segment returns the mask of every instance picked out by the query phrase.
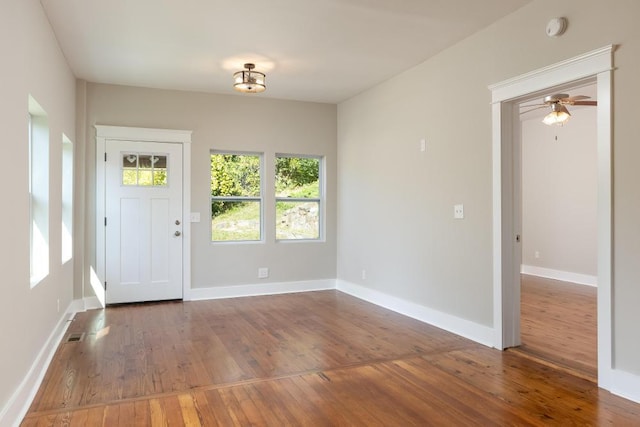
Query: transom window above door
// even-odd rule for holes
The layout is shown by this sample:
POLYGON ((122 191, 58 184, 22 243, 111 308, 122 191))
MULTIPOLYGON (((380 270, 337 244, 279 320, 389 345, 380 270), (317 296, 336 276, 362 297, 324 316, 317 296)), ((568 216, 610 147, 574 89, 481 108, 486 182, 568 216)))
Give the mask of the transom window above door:
POLYGON ((150 186, 163 187, 168 185, 168 155, 165 153, 129 153, 121 153, 122 161, 122 185, 127 186, 150 186))

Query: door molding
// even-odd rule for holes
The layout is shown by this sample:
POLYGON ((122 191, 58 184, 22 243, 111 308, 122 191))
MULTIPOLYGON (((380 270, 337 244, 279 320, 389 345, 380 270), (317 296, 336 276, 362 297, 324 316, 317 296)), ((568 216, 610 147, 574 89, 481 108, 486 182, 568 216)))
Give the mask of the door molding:
POLYGON ((590 80, 597 83, 597 97, 598 195, 597 218, 598 251, 597 255, 598 273, 597 307, 598 313, 598 383, 601 388, 611 389, 613 372, 612 347, 612 169, 611 92, 614 45, 610 45, 587 53, 490 86, 492 94, 493 221, 493 274, 495 347, 501 349, 517 345, 520 338, 520 316, 519 289, 514 289, 514 279, 520 272, 520 265, 515 265, 520 247, 514 240, 520 232, 519 227, 521 211, 517 189, 514 185, 514 172, 520 173, 518 164, 514 158, 514 152, 518 152, 519 144, 515 139, 519 129, 517 105, 524 98, 553 87, 590 80))
POLYGON ((182 200, 183 219, 182 240, 183 244, 182 253, 182 271, 183 299, 188 300, 191 287, 191 256, 190 252, 191 244, 191 224, 189 220, 191 208, 190 202, 191 188, 190 174, 191 152, 191 139, 192 131, 184 130, 160 129, 99 125, 95 125, 96 133, 96 263, 95 277, 90 280, 92 287, 103 307, 105 306, 106 298, 104 283, 106 275, 106 228, 104 223, 106 204, 106 171, 104 157, 106 145, 109 141, 130 141, 168 143, 182 143, 182 162, 183 177, 182 200))

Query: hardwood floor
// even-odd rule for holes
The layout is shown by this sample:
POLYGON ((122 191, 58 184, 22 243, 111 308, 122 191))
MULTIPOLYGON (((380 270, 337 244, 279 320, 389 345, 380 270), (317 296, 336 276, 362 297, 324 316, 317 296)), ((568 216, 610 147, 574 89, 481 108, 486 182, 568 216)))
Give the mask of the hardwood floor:
POLYGON ((69 333, 86 333, 83 341, 61 343, 22 426, 76 425, 115 426, 175 425, 198 426, 313 426, 343 425, 368 426, 453 425, 640 425, 640 406, 598 389, 593 383, 512 353, 494 350, 335 291, 208 301, 137 304, 79 313, 69 327, 69 333))
POLYGON ((597 289, 593 287, 526 275, 522 275, 521 296, 521 334, 522 344, 518 351, 554 365, 561 369, 567 369, 575 374, 597 382, 597 289))

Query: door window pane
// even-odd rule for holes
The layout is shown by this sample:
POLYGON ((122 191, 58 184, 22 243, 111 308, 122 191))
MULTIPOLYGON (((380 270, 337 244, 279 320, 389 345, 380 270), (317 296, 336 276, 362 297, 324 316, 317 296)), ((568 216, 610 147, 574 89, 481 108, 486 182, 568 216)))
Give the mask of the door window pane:
POLYGON ((167 171, 168 157, 166 154, 160 154, 122 153, 122 184, 128 186, 168 186, 168 169, 167 171))

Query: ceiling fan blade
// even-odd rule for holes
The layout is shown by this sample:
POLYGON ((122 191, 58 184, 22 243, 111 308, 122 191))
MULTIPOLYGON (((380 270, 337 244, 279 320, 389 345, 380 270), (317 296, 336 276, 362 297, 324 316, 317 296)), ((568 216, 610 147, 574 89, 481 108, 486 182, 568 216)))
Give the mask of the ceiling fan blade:
POLYGON ((579 95, 575 96, 573 96, 565 98, 561 100, 564 103, 572 103, 576 101, 588 99, 590 98, 589 96, 579 95))
POLYGON ((597 101, 575 101, 570 104, 572 105, 578 105, 593 106, 597 106, 597 101))
POLYGON ((525 114, 529 112, 544 108, 548 107, 549 106, 545 104, 541 104, 539 105, 534 107, 527 110, 523 111, 520 112, 520 115, 525 114))
POLYGON ((537 103, 533 104, 525 104, 519 105, 519 107, 520 109, 532 107, 539 107, 548 106, 548 104, 544 103, 537 103))

